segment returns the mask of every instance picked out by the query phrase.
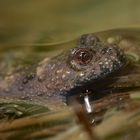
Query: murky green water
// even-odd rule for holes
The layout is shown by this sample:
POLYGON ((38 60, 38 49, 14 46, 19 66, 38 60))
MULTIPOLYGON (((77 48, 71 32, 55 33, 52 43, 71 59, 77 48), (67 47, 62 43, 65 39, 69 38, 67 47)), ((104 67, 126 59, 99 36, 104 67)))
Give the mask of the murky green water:
POLYGON ((77 1, 73 0, 69 1, 61 0, 57 1, 47 0, 37 1, 39 0, 22 1, 12 0, 14 1, 6 0, 0 2, 0 42, 1 46, 9 46, 28 45, 37 45, 56 44, 61 42, 65 42, 69 40, 72 40, 79 35, 84 33, 95 32, 111 29, 122 28, 135 27, 139 27, 140 23, 140 8, 139 10, 140 0, 119 0, 115 1, 109 0, 103 1, 105 0, 79 0, 77 1))

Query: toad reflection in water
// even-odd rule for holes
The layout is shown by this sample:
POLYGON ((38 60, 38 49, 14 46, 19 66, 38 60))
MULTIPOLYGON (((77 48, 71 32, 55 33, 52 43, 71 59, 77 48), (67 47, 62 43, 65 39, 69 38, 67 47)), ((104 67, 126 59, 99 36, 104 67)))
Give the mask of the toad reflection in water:
POLYGON ((42 104, 46 104, 50 109, 53 109, 53 106, 57 106, 61 107, 65 106, 66 101, 66 97, 70 94, 75 94, 84 93, 87 89, 91 88, 96 91, 98 87, 100 81, 101 81, 110 75, 119 70, 125 65, 126 61, 125 57, 122 51, 114 44, 105 44, 98 39, 99 38, 92 34, 85 34, 80 37, 77 44, 75 48, 68 50, 63 52, 57 56, 49 60, 44 59, 43 61, 34 67, 29 69, 25 71, 21 71, 20 73, 13 74, 12 77, 0 82, 0 96, 5 97, 23 100, 31 100, 38 103, 42 104))

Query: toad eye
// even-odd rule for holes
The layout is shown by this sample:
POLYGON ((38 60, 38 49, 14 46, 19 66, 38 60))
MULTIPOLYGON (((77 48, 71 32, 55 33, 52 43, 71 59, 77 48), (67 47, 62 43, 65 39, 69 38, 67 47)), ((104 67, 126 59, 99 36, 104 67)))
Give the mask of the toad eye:
POLYGON ((79 64, 84 65, 89 63, 92 59, 93 58, 93 54, 91 50, 83 48, 81 48, 79 49, 74 52, 74 60, 79 64))

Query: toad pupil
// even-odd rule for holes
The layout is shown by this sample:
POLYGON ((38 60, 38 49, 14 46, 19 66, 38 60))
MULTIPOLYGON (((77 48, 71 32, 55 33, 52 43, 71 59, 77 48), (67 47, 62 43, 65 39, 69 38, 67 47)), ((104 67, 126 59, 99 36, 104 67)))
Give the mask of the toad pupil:
POLYGON ((80 64, 88 64, 91 60, 93 56, 91 50, 82 49, 78 49, 75 53, 75 57, 76 61, 80 64))

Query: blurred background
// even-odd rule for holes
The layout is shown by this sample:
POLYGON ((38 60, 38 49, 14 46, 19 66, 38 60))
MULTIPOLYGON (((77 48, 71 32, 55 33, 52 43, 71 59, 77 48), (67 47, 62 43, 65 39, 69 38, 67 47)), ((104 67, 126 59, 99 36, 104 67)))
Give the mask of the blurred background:
POLYGON ((117 1, 109 0, 68 0, 70 1, 62 0, 39 0, 41 1, 35 0, 4 0, 0 2, 0 46, 17 45, 44 45, 55 44, 72 40, 79 35, 84 33, 91 32, 96 32, 111 29, 118 28, 139 27, 140 23, 140 0, 115 0, 117 1))

